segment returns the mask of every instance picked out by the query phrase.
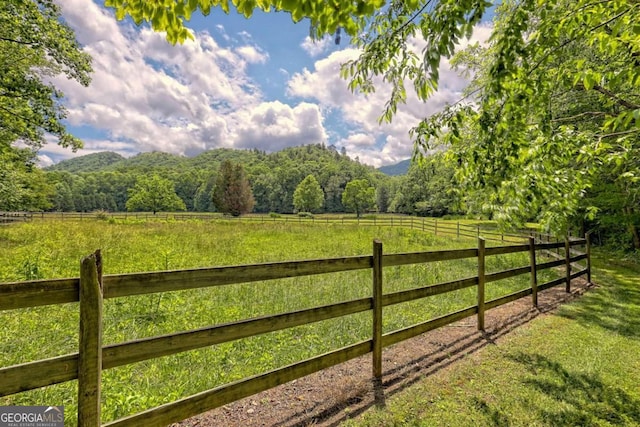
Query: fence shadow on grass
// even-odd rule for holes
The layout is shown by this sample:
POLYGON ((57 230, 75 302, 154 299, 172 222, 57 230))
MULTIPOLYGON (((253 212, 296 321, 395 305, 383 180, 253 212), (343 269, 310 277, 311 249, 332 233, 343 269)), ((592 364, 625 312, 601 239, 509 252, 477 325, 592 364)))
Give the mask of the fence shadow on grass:
POLYGON ((572 319, 588 327, 595 325, 629 338, 640 339, 640 270, 636 268, 621 267, 617 266, 615 270, 607 266, 614 261, 607 260, 598 262, 607 264, 596 266, 598 273, 607 276, 608 285, 600 287, 597 292, 592 292, 577 305, 568 306, 559 311, 559 315, 572 319))
MULTIPOLYGON (((324 405, 320 401, 311 407, 307 407, 273 424, 274 427, 286 427, 316 425, 336 427, 346 420, 360 415, 373 407, 384 407, 386 399, 416 384, 423 378, 434 374, 490 345, 494 345, 497 340, 534 319, 540 315, 556 309, 561 305, 576 298, 589 288, 583 283, 570 294, 559 289, 547 290, 546 297, 542 297, 538 309, 531 308, 528 301, 520 300, 495 311, 487 313, 487 330, 483 333, 477 331, 475 321, 472 317, 440 330, 432 331, 422 336, 397 345, 397 347, 407 346, 413 354, 420 354, 419 356, 406 358, 396 366, 383 372, 383 381, 377 384, 371 380, 342 394, 342 398, 333 400, 331 405, 324 405), (416 350, 421 345, 432 347, 430 351, 416 350), (501 315, 499 310, 506 310, 501 315), (450 332, 447 337, 447 328, 450 332)), ((496 426, 508 426, 508 419, 497 411, 493 411, 486 403, 477 402, 476 406, 491 412, 496 426)), ((363 359, 359 369, 367 371, 362 365, 370 362, 363 359)), ((396 360, 399 356, 395 355, 389 358, 396 360)), ((393 347, 384 352, 394 352, 393 347)))
POLYGON ((640 400, 630 395, 622 389, 611 383, 605 383, 596 375, 584 373, 572 372, 560 363, 538 354, 519 353, 507 357, 521 364, 534 375, 524 381, 525 386, 530 387, 557 401, 561 405, 552 405, 538 408, 539 418, 544 420, 550 425, 562 426, 599 425, 604 422, 608 425, 640 425, 640 400))

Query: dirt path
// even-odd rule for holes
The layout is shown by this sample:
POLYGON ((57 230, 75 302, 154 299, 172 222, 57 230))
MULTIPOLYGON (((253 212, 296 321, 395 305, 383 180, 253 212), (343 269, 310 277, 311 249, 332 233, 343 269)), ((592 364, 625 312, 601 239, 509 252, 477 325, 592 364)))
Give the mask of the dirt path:
POLYGON ((485 320, 486 332, 477 332, 475 316, 383 349, 383 377, 381 382, 374 382, 371 377, 371 358, 369 354, 227 405, 178 423, 173 427, 202 427, 206 426, 235 427, 269 426, 278 427, 305 426, 336 426, 346 419, 355 417, 373 406, 384 406, 386 399, 417 382, 423 377, 447 368, 469 355, 475 353, 489 345, 495 345, 514 330, 539 316, 543 316, 558 308, 562 304, 582 295, 588 288, 584 280, 572 280, 572 293, 566 293, 563 286, 540 292, 538 309, 531 308, 531 298, 524 298, 488 311, 485 320))

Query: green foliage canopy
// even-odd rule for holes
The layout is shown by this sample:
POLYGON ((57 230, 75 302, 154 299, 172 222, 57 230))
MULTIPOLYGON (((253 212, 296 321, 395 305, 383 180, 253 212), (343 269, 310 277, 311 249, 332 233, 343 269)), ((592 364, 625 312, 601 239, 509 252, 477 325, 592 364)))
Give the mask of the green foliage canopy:
POLYGON ((312 175, 308 175, 296 188, 293 197, 294 208, 300 212, 311 212, 321 208, 324 202, 324 193, 316 178, 312 175))
POLYGON ((173 183, 169 180, 156 175, 150 177, 142 175, 138 179, 133 189, 130 190, 130 196, 126 203, 126 207, 128 211, 150 211, 154 213, 161 211, 182 211, 186 210, 185 203, 176 195, 173 183))
POLYGON ((67 160, 46 169, 47 181, 55 187, 55 194, 51 198, 54 210, 90 211, 98 209, 113 211, 126 211, 127 190, 133 187, 138 176, 157 174, 173 182, 176 194, 185 202, 187 210, 203 212, 216 210, 212 197, 221 164, 226 160, 242 164, 255 199, 254 211, 264 213, 268 212, 289 213, 294 211, 293 196, 296 188, 306 176, 313 175, 325 193, 324 206, 318 209, 325 212, 345 212, 340 198, 347 182, 353 179, 367 179, 377 186, 391 178, 376 171, 370 166, 360 164, 340 154, 335 148, 315 144, 288 148, 281 151, 267 154, 258 150, 242 150, 218 149, 207 151, 191 158, 164 153, 144 153, 128 158, 106 153, 91 154, 67 160), (73 204, 67 199, 70 194, 73 204))
MULTIPOLYGON (((117 19, 122 19, 129 14, 138 26, 143 22, 149 22, 155 31, 166 31, 168 41, 172 43, 180 42, 193 37, 184 25, 184 21, 189 20, 194 12, 199 11, 205 16, 209 14, 213 8, 217 8, 221 11, 228 14, 232 8, 247 18, 251 17, 256 8, 268 12, 272 10, 290 13, 293 21, 298 22, 305 17, 311 19, 312 29, 312 35, 317 36, 334 32, 341 26, 349 35, 355 35, 359 27, 363 25, 363 19, 372 16, 374 12, 385 4, 385 0, 335 0, 331 1, 321 0, 230 0, 172 0, 158 2, 118 0, 106 0, 104 5, 115 9, 117 19)), ((415 0, 408 3, 417 3, 415 0)))
POLYGON ((0 150, 0 211, 38 211, 48 209, 50 205, 48 198, 50 194, 54 192, 54 188, 46 181, 45 174, 35 166, 35 153, 29 149, 14 149, 4 151, 0 150))
POLYGON ((640 180, 640 24, 637 18, 640 12, 640 3, 629 0, 603 2, 554 0, 540 1, 503 2, 499 9, 490 44, 485 48, 474 46, 454 59, 454 63, 474 76, 468 103, 460 102, 438 115, 424 120, 413 132, 419 147, 429 149, 436 140, 451 147, 451 155, 458 165, 457 176, 464 197, 476 204, 476 210, 491 214, 503 223, 517 225, 534 218, 556 231, 565 231, 571 220, 580 216, 593 217, 599 206, 584 206, 584 197, 589 188, 611 170, 623 188, 640 180))
POLYGON ((39 148, 44 142, 44 134, 50 134, 57 138, 59 145, 77 148, 82 146, 80 141, 68 133, 62 121, 66 116, 66 111, 60 102, 64 95, 47 81, 50 77, 61 74, 86 86, 89 84, 91 71, 90 56, 82 51, 73 32, 62 20, 59 7, 53 0, 4 0, 0 13, 0 148, 18 140, 35 148, 39 148))
POLYGON ((453 165, 447 160, 444 153, 436 153, 426 157, 416 159, 412 162, 407 175, 398 177, 397 187, 399 188, 391 202, 390 210, 394 212, 416 214, 420 216, 440 217, 452 213, 457 212, 455 196, 452 192, 454 169, 453 165))
POLYGON ((62 21, 59 8, 53 0, 4 0, 0 9, 0 210, 40 210, 49 208, 48 197, 53 188, 43 181, 43 175, 35 166, 35 151, 44 144, 46 134, 55 137, 60 145, 75 149, 82 146, 80 141, 68 133, 62 121, 66 116, 66 111, 61 104, 63 94, 48 81, 53 77, 61 74, 86 86, 89 82, 90 57, 82 52, 71 29, 62 21), (18 148, 13 145, 17 142, 27 145, 27 149, 18 148))
POLYGON ((360 217, 361 213, 365 212, 369 209, 375 206, 376 196, 375 188, 371 186, 366 179, 352 180, 347 184, 342 195, 342 202, 345 208, 356 212, 357 217, 360 217))

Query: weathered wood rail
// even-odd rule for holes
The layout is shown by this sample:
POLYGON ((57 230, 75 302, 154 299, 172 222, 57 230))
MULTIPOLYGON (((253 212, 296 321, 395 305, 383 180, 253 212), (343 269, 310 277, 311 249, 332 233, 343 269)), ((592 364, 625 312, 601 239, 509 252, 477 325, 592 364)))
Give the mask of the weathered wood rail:
POLYGON ((367 311, 371 312, 373 323, 371 338, 315 357, 206 391, 104 424, 108 426, 163 426, 229 403, 371 352, 373 363, 373 377, 378 379, 383 375, 382 356, 383 348, 429 331, 471 316, 477 316, 478 329, 484 329, 485 311, 524 297, 532 296, 533 306, 537 305, 539 292, 564 283, 569 292, 571 281, 585 274, 590 281, 590 239, 576 239, 557 242, 539 243, 531 236, 525 244, 485 247, 485 238, 479 237, 477 248, 409 253, 383 254, 382 242, 374 241, 371 255, 160 272, 112 275, 103 276, 99 251, 82 259, 79 278, 9 283, 0 284, 0 311, 73 302, 79 302, 80 322, 80 341, 77 353, 0 368, 0 397, 71 380, 78 379, 78 424, 83 427, 101 426, 100 403, 102 370, 275 331, 367 311), (371 296, 302 310, 266 316, 104 346, 101 342, 103 299, 242 283, 366 269, 372 270, 371 296), (478 304, 402 329, 382 334, 383 307, 463 289, 477 286, 478 304), (395 266, 454 260, 476 257, 478 264, 478 274, 472 277, 384 294, 384 268, 395 266), (485 288, 487 283, 521 275, 530 275, 529 287, 485 302, 485 288), (487 257, 527 251, 530 261, 528 265, 488 274, 484 271, 487 257), (560 267, 564 269, 562 277, 539 285, 537 275, 538 271, 560 267), (536 252, 558 250, 565 254, 561 259, 539 263, 536 252), (585 247, 585 252, 578 252, 575 247, 585 247), (576 263, 586 260, 586 268, 576 263))

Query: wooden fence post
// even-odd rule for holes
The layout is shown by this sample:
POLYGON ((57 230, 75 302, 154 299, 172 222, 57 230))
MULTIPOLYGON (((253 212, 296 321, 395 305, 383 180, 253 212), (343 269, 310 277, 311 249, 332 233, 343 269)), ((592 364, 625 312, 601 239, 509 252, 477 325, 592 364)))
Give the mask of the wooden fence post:
POLYGON ((102 262, 100 253, 98 249, 95 253, 83 258, 81 262, 79 297, 80 313, 79 352, 78 361, 78 426, 96 427, 101 425, 100 421, 102 353, 102 302, 103 298, 102 277, 102 262))
POLYGON ((478 297, 478 305, 477 324, 478 330, 484 331, 485 327, 484 325, 485 309, 485 239, 479 236, 478 241, 478 287, 477 291, 478 297))
POLYGON ((461 222, 457 221, 457 238, 460 238, 460 223, 461 222))
POLYGON ((571 257, 570 251, 570 247, 569 236, 565 237, 565 253, 566 275, 566 287, 565 289, 568 294, 571 290, 571 265, 570 261, 571 257))
POLYGON ((382 298, 383 292, 382 285, 383 281, 382 266, 382 256, 383 252, 382 243, 378 240, 374 240, 373 245, 373 323, 373 377, 379 380, 382 376, 382 298))
POLYGON ((591 237, 590 239, 591 232, 587 232, 585 237, 586 239, 586 244, 587 266, 587 282, 590 286, 592 284, 591 279, 591 237))
POLYGON ((438 228, 438 223, 436 218, 434 221, 434 235, 437 236, 438 228))
POLYGON ((532 300, 533 306, 536 307, 538 306, 538 297, 537 292, 538 294, 537 280, 536 259, 536 255, 535 238, 531 236, 529 239, 529 251, 530 255, 531 275, 532 300))

